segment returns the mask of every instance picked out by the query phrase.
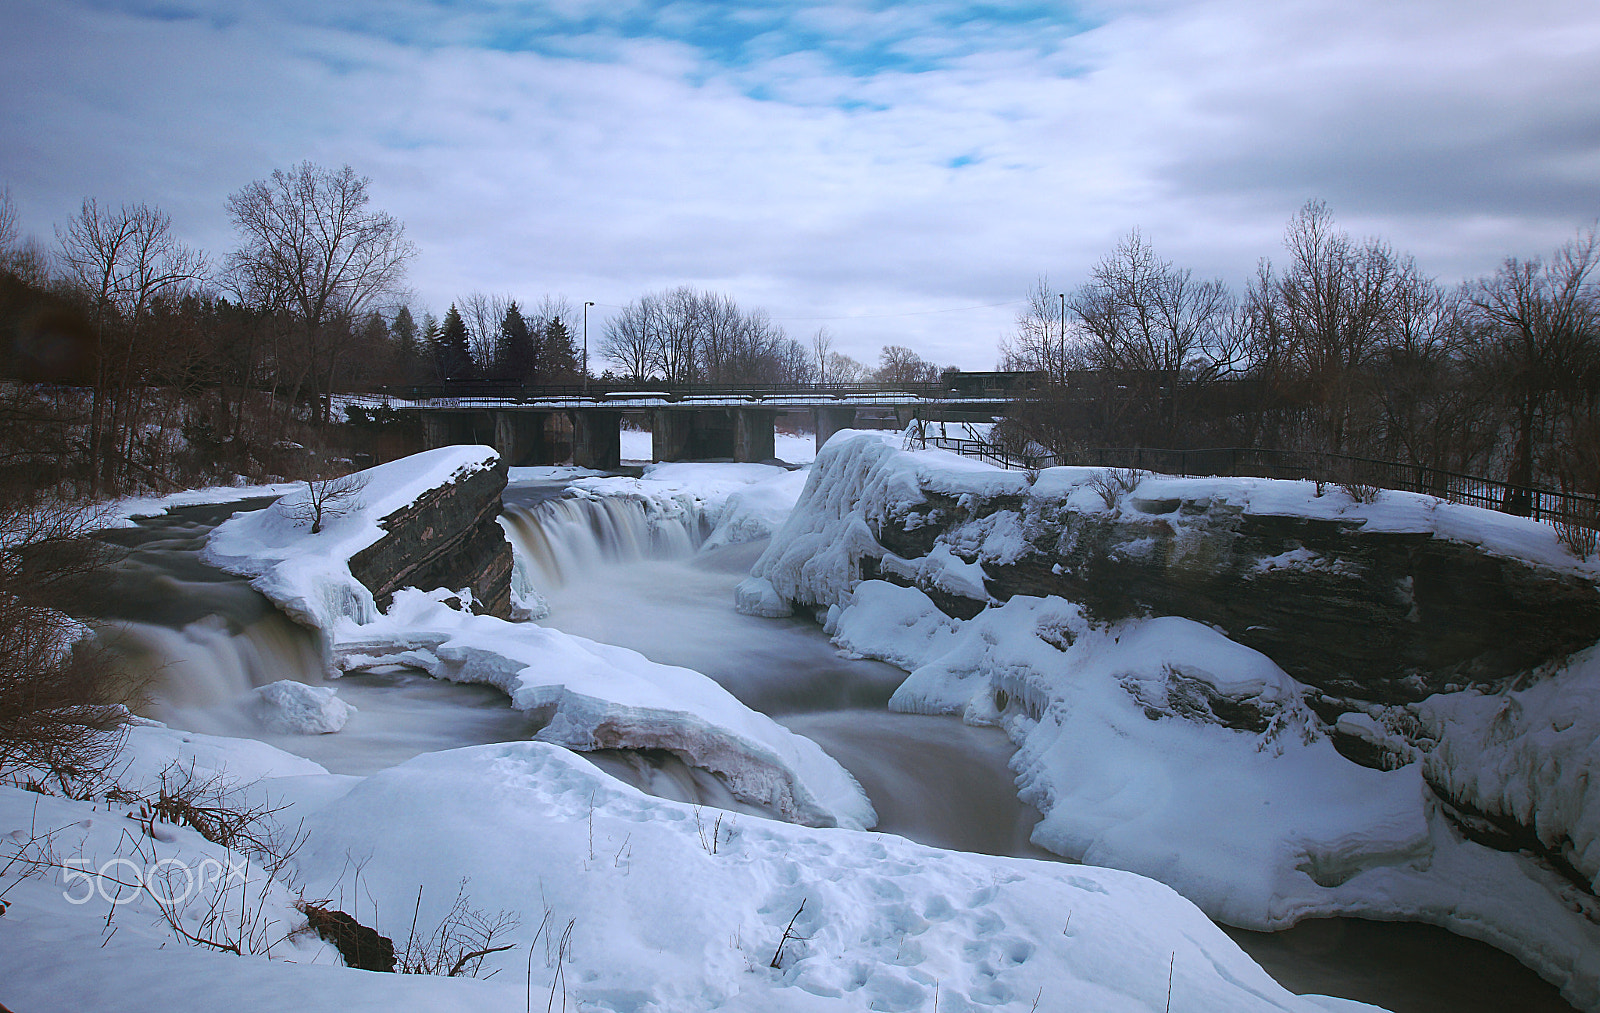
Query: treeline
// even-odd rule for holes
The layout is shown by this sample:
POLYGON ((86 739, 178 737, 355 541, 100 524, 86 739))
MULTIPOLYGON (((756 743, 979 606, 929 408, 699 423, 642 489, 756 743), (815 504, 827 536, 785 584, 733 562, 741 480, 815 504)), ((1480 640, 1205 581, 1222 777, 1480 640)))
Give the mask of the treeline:
POLYGON ((1600 247, 1592 227, 1545 258, 1507 258, 1493 274, 1446 287, 1381 239, 1358 241, 1337 228, 1325 204, 1310 201, 1287 226, 1283 264, 1264 261, 1242 294, 1161 259, 1136 230, 1096 266, 1087 282, 1071 291, 1054 293, 1043 279, 1035 287, 1014 336, 1002 344, 1002 368, 1040 371, 1040 386, 1013 415, 1010 439, 1036 442, 1059 454, 1092 447, 1192 448, 1230 446, 1309 451, 1380 459, 1592 494, 1600 491, 1600 290, 1595 273, 1600 247))
POLYGON ((54 246, 19 237, 11 194, 0 188, 0 376, 7 381, 0 403, 0 485, 15 494, 47 488, 94 497, 137 487, 167 488, 230 475, 294 475, 315 468, 328 423, 342 421, 331 394, 383 385, 410 386, 466 377, 563 384, 581 378, 565 301, 547 298, 526 315, 512 299, 467 295, 441 321, 426 313, 419 322, 404 303, 406 268, 417 252, 399 221, 370 204, 369 181, 346 166, 336 170, 305 163, 239 189, 226 202, 239 244, 219 260, 178 241, 166 213, 143 203, 109 207, 87 198, 76 215, 56 229, 54 246))
POLYGON ((826 328, 819 329, 807 343, 791 337, 761 309, 744 310, 730 296, 683 287, 645 295, 622 308, 606 322, 599 352, 617 368, 617 377, 638 382, 654 379, 670 383, 749 384, 819 383, 844 384, 872 381, 887 383, 930 382, 939 379, 940 369, 903 345, 884 346, 876 370, 832 348, 833 338, 826 328))

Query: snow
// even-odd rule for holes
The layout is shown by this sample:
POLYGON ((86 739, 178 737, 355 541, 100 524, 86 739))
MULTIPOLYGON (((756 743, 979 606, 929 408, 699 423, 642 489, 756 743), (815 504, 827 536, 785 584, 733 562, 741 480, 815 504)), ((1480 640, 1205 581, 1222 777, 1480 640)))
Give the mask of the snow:
POLYGON ((653 460, 653 433, 628 427, 623 427, 619 433, 620 459, 627 462, 649 462, 653 460))
MULTIPOLYGON (((1455 799, 1483 813, 1508 816, 1533 830, 1543 845, 1564 857, 1595 891, 1600 891, 1600 749, 1600 648, 1583 650, 1533 685, 1496 694, 1474 692, 1434 695, 1418 706, 1425 733, 1439 743, 1424 759, 1428 780, 1443 787, 1455 799)), ((1589 905, 1600 914, 1600 905, 1589 905)))
POLYGON ((689 669, 657 664, 637 653, 536 626, 511 623, 456 610, 443 603, 450 592, 399 591, 387 614, 374 622, 341 628, 336 639, 337 664, 346 671, 399 663, 421 668, 437 678, 494 685, 505 692, 516 709, 549 714, 549 721, 536 737, 579 750, 610 748, 665 749, 724 778, 735 796, 807 825, 869 827, 877 821, 871 805, 850 774, 812 742, 743 705, 713 680, 689 669))
MULTIPOLYGON (((312 535, 294 511, 303 494, 292 494, 263 510, 234 517, 212 532, 205 558, 227 570, 254 576, 252 586, 330 635, 329 651, 342 671, 403 663, 453 681, 487 683, 505 691, 516 709, 551 713, 540 737, 577 749, 622 748, 671 750, 689 763, 724 776, 735 796, 789 818, 816 825, 872 826, 877 816, 854 779, 816 745, 741 704, 709 678, 691 670, 654 664, 638 654, 533 626, 459 611, 443 603, 466 594, 456 589, 401 590, 385 615, 377 610, 370 593, 349 574, 348 559, 383 535, 376 521, 409 504, 429 489, 497 463, 492 449, 453 446, 363 471, 360 500, 312 535)), ((641 479, 595 478, 575 480, 580 496, 640 496, 667 514, 719 509, 741 489, 789 477, 785 468, 756 464, 663 464, 650 467, 641 479)), ((342 725, 331 691, 278 689, 257 697, 288 731, 331 731, 342 725)), ((523 563, 513 577, 516 602, 523 617, 547 611, 523 563)), ((755 495, 742 511, 746 530, 786 494, 781 491, 755 495)))
POLYGON ((252 690, 255 713, 265 726, 275 731, 296 734, 316 734, 335 733, 342 729, 355 709, 338 698, 336 689, 329 687, 316 687, 292 680, 280 680, 252 690))
MULTIPOLYGON (((811 433, 792 434, 781 432, 774 432, 774 454, 777 459, 793 464, 810 463, 816 456, 815 439, 811 433)), ((624 462, 648 462, 653 460, 653 437, 650 432, 625 427, 619 432, 620 456, 624 462)))
MULTIPOLYGON (((1481 811, 1511 815, 1572 862, 1593 887, 1600 861, 1600 777, 1591 777, 1600 735, 1600 648, 1578 656, 1563 670, 1501 695, 1458 694, 1431 698, 1417 709, 1424 733, 1438 742, 1425 759, 1385 772, 1356 765, 1337 753, 1301 700, 1306 690, 1264 656, 1190 620, 1167 616, 1092 627, 1070 601, 1017 596, 964 622, 947 616, 919 589, 860 578, 859 561, 869 556, 895 577, 984 601, 981 564, 1017 558, 1022 534, 1003 510, 942 536, 927 557, 905 561, 881 548, 872 531, 889 519, 914 530, 931 494, 971 501, 1022 494, 1083 513, 1147 515, 1179 500, 1254 512, 1348 520, 1368 530, 1428 532, 1559 571, 1586 572, 1542 523, 1396 492, 1362 505, 1336 489, 1317 497, 1312 483, 1132 476, 1125 489, 1096 469, 1048 468, 1030 489, 995 469, 902 450, 875 434, 840 434, 823 449, 801 500, 751 573, 786 602, 827 605, 826 629, 845 653, 888 661, 910 673, 890 702, 895 711, 960 714, 970 724, 999 724, 1019 747, 1013 762, 1022 798, 1043 813, 1032 840, 1062 856, 1140 873, 1170 884, 1220 921, 1270 931, 1309 917, 1347 915, 1432 922, 1507 950, 1558 986, 1580 1008, 1600 1008, 1600 904, 1558 874, 1524 856, 1471 843, 1444 815, 1429 782, 1481 811)), ((1348 715, 1342 730, 1376 742, 1393 734, 1371 715, 1348 715)), ((1307 552, 1291 552, 1263 563, 1263 568, 1325 569, 1329 564, 1307 552)), ((1120 549, 1131 556, 1145 549, 1136 539, 1120 549)))
MULTIPOLYGON (((1273 931, 1309 917, 1346 915, 1431 922, 1507 950, 1559 986, 1579 1008, 1600 1008, 1600 912, 1592 897, 1523 858, 1467 842, 1441 815, 1424 786, 1422 764, 1381 772, 1348 762, 1314 727, 1292 680, 1265 657, 1199 624, 1171 616, 1092 629, 1068 601, 1019 596, 966 622, 948 618, 916 589, 867 580, 844 605, 831 608, 828 627, 843 650, 891 662, 911 671, 890 702, 891 710, 958 714, 972 724, 1000 724, 1019 747, 1013 762, 1022 798, 1042 812, 1033 843, 1066 857, 1146 875, 1172 886, 1221 922, 1273 931), (1230 701, 1252 703, 1268 718, 1265 730, 1255 734, 1192 717, 1196 681, 1230 701)), ((1481 772, 1473 788, 1494 807, 1535 818, 1549 841, 1570 836, 1579 859, 1592 869, 1594 800, 1585 775, 1596 732, 1597 698, 1595 672, 1585 667, 1586 693, 1567 696, 1555 685, 1514 712, 1534 726, 1527 740, 1508 737, 1500 719, 1501 752, 1440 751, 1432 762, 1481 772), (1540 727, 1569 734, 1564 749, 1539 746, 1540 727)), ((1474 706, 1487 736, 1509 707, 1503 700, 1432 698, 1435 711, 1474 706)))
MULTIPOLYGON (((1600 578, 1600 560, 1581 561, 1561 544, 1551 524, 1490 509, 1451 502, 1418 493, 1382 489, 1373 503, 1362 505, 1336 486, 1327 485, 1319 497, 1315 482, 1249 478, 1185 478, 1139 473, 1131 490, 1118 492, 1116 505, 1108 507, 1092 484, 1104 469, 1080 467, 1059 467, 1042 470, 1031 492, 1036 499, 1061 500, 1066 507, 1081 513, 1113 514, 1125 518, 1142 515, 1151 503, 1177 500, 1238 508, 1247 514, 1345 521, 1373 533, 1428 533, 1439 538, 1476 547, 1491 555, 1515 559, 1561 572, 1600 578)), ((1181 517, 1167 515, 1171 523, 1182 524, 1181 517)))
MULTIPOLYGON (((745 815, 720 821, 697 807, 647 797, 551 743, 523 742, 429 753, 364 779, 311 775, 271 778, 265 782, 306 839, 288 869, 299 895, 328 901, 403 944, 413 922, 424 932, 439 924, 460 889, 472 907, 515 914, 519 923, 497 940, 515 948, 486 958, 492 980, 375 974, 342 969, 332 948, 293 929, 302 923, 286 884, 245 866, 247 910, 259 912, 272 952, 240 957, 182 945, 147 895, 116 905, 98 895, 79 906, 62 897, 105 882, 44 867, 25 879, 14 865, 0 876, 10 906, 0 922, 0 975, 16 1008, 279 1010, 290 995, 297 1010, 512 1010, 561 1005, 594 1010, 687 1013, 716 1008, 766 1011, 988 1009, 1011 1013, 1060 1005, 1118 1013, 1165 1008, 1184 1010, 1307 1013, 1341 1007, 1287 994, 1191 904, 1156 882, 1116 871, 938 851, 886 835, 799 827, 745 815)), ((121 807, 40 796, 0 787, 0 840, 9 857, 34 832, 51 829, 60 859, 78 859, 130 880, 162 861, 174 869, 228 866, 230 857, 186 828, 162 825, 151 840, 121 807)), ((199 909, 190 903, 183 924, 197 931, 199 909)))
POLYGON ((143 496, 125 497, 111 502, 96 517, 96 527, 135 527, 135 519, 160 516, 175 508, 232 503, 249 499, 281 496, 305 488, 302 483, 288 482, 253 485, 220 486, 181 491, 161 496, 143 496))
POLYGON ((376 617, 378 611, 370 591, 349 573, 349 559, 384 536, 379 520, 415 502, 424 493, 467 475, 494 467, 499 457, 490 447, 451 446, 400 459, 357 473, 360 489, 353 499, 324 520, 322 529, 316 536, 309 533, 310 522, 298 515, 305 507, 309 490, 302 485, 262 510, 237 515, 213 530, 201 559, 227 572, 254 578, 250 583, 293 617, 314 628, 328 631, 344 616, 366 621, 376 617))
POLYGON ((995 468, 950 452, 935 450, 913 453, 899 451, 900 433, 842 430, 831 438, 818 456, 803 493, 766 552, 752 569, 752 576, 766 579, 778 594, 791 601, 820 606, 836 604, 860 578, 859 561, 863 556, 881 557, 883 553, 868 525, 905 517, 927 501, 923 490, 951 497, 1021 495, 1028 489, 1026 475, 995 468))
POLYGON ((741 614, 771 618, 783 618, 793 614, 793 609, 776 591, 769 582, 762 578, 752 577, 741 582, 735 589, 735 609, 741 614))
POLYGON ((705 549, 723 545, 744 543, 771 537, 787 518, 804 489, 808 472, 798 470, 770 476, 732 492, 727 498, 719 514, 716 526, 703 545, 705 549))

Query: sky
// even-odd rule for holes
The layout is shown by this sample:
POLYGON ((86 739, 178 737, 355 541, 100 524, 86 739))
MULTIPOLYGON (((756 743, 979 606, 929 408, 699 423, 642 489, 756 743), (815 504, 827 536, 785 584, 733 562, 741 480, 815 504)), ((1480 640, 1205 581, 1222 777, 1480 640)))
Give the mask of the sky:
POLYGON ((1323 199, 1353 236, 1381 236, 1447 283, 1492 271, 1505 257, 1546 255, 1600 215, 1600 3, 1580 0, 1131 0, 1127 3, 622 0, 0 0, 0 185, 9 186, 22 229, 49 243, 86 196, 108 204, 142 201, 167 210, 180 237, 219 258, 236 243, 224 206, 229 192, 307 160, 369 176, 373 205, 400 218, 420 251, 409 272, 412 307, 440 312, 468 291, 589 301, 592 341, 614 309, 644 293, 689 284, 765 309, 797 339, 826 326, 838 350, 872 363, 883 344, 907 344, 935 363, 987 370, 1038 278, 1069 291, 1134 227, 1174 264, 1242 289, 1263 257, 1281 260, 1283 227, 1308 199, 1323 199))

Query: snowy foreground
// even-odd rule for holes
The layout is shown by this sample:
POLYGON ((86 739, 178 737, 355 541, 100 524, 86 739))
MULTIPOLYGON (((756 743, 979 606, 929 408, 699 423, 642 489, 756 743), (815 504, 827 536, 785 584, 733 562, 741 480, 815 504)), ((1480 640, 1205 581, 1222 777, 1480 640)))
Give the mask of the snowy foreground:
MULTIPOLYGON (((840 434, 825 447, 800 502, 739 591, 740 610, 776 616, 804 606, 824 609, 827 629, 843 649, 893 663, 910 673, 890 703, 893 710, 961 715, 968 723, 1000 725, 1019 747, 1013 763, 1023 799, 1042 811, 1033 842, 1063 856, 1146 875, 1176 888, 1215 918, 1242 927, 1272 931, 1312 916, 1345 915, 1430 922, 1505 949, 1554 983, 1579 1008, 1600 1009, 1600 911, 1592 891, 1600 881, 1600 725, 1600 648, 1581 652, 1543 680, 1499 695, 1452 693, 1424 700, 1414 715, 1435 747, 1397 770, 1379 771, 1353 764, 1334 749, 1302 701, 1303 688, 1266 657, 1190 620, 1167 616, 1094 627, 1070 601, 1015 596, 964 622, 947 617, 917 588, 859 578, 862 557, 924 585, 985 599, 983 562, 1014 560, 1023 548, 1021 530, 1004 515, 941 539, 925 557, 905 561, 877 545, 871 523, 925 509, 925 489, 950 497, 1049 496, 1085 513, 1113 510, 1090 485, 1092 469, 1049 469, 1036 482, 939 451, 909 453, 877 434, 840 434), (1468 801, 1489 812, 1508 810, 1547 841, 1571 841, 1572 864, 1591 882, 1587 891, 1531 858, 1470 843, 1442 814, 1423 774, 1435 783, 1469 785, 1468 801), (1249 702, 1270 720, 1260 733, 1182 717, 1184 698, 1205 697, 1249 702)), ((1194 487, 1259 513, 1360 518, 1373 530, 1424 531, 1569 572, 1585 568, 1558 545, 1547 525, 1393 492, 1364 507, 1339 494, 1315 498, 1309 483, 1150 477, 1130 497, 1194 496, 1194 487)), ((1393 733, 1369 719, 1374 738, 1393 733)))
POLYGON ((0 922, 0 976, 11 1008, 243 1010, 510 1009, 568 1005, 595 1010, 921 1010, 1003 1009, 1163 1010, 1171 989, 1172 1008, 1207 1011, 1370 1009, 1360 1004, 1292 996, 1279 987, 1193 906, 1168 888, 1126 872, 936 851, 889 836, 844 830, 814 830, 745 815, 717 823, 712 812, 643 795, 561 747, 532 741, 430 753, 368 778, 337 776, 259 743, 139 727, 132 736, 130 786, 172 760, 205 774, 218 769, 303 823, 304 845, 276 881, 186 829, 156 824, 153 838, 119 806, 93 805, 0 788, 0 819, 17 851, 61 866, 19 880, 16 864, 4 879, 9 907, 0 922), (517 921, 492 941, 516 947, 488 959, 491 981, 387 975, 340 968, 331 948, 304 932, 293 898, 327 899, 403 942, 413 921, 426 936, 444 919, 460 890, 472 908, 517 921), (245 940, 243 958, 179 944, 156 898, 191 935, 245 940), (196 870, 199 889, 189 889, 183 871, 196 870), (232 892, 217 906, 218 885, 232 892))
MULTIPOLYGON (((406 494, 488 461, 478 448, 459 448, 369 478, 364 505, 314 537, 294 524, 290 502, 218 528, 215 559, 256 577, 267 594, 323 621, 331 658, 348 667, 394 660, 502 687, 516 705, 550 712, 544 740, 429 753, 368 777, 342 776, 254 740, 218 738, 145 724, 130 729, 119 780, 123 793, 149 795, 163 778, 214 784, 208 799, 266 810, 299 844, 229 852, 185 826, 149 819, 129 800, 80 802, 0 787, 0 974, 7 1006, 20 1009, 300 1009, 879 1010, 1314 1011, 1373 1009, 1344 1000, 1293 996, 1277 985, 1194 906, 1167 886, 1128 872, 941 851, 853 828, 872 819, 855 782, 812 744, 739 705, 703 676, 572 636, 455 611, 440 593, 406 592, 382 615, 339 564, 376 537, 374 520, 406 494), (843 825, 813 828, 747 814, 731 815, 647 796, 607 775, 567 748, 638 735, 723 765, 722 777, 792 818, 843 825), (343 968, 334 949, 307 931, 297 899, 348 912, 396 941, 435 939, 444 924, 494 933, 477 979, 380 974, 343 968)), ((700 502, 726 540, 767 534, 800 489, 788 474, 751 472, 700 502)), ((329 731, 341 722, 333 696, 284 688, 263 699, 282 719, 329 731)), ((629 492, 676 501, 648 481, 629 492)), ((661 485, 710 476, 667 470, 661 485)))

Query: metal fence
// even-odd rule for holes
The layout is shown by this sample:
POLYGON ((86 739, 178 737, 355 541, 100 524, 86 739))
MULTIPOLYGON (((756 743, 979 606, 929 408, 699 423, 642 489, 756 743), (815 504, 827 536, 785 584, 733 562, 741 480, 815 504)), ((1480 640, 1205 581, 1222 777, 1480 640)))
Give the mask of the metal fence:
POLYGON ((939 446, 1004 467, 1034 470, 1059 464, 1134 469, 1181 476, 1241 476, 1308 480, 1351 487, 1370 487, 1421 493, 1449 500, 1550 522, 1600 530, 1600 497, 1525 486, 1419 465, 1327 453, 1251 448, 1212 448, 1189 450, 1142 448, 1112 448, 1090 449, 1063 455, 1019 455, 976 440, 930 439, 925 445, 939 446))

